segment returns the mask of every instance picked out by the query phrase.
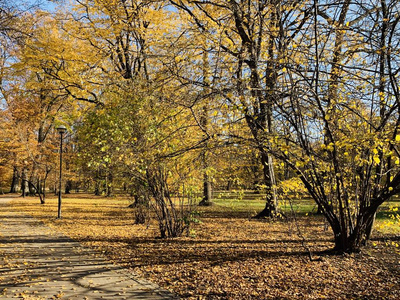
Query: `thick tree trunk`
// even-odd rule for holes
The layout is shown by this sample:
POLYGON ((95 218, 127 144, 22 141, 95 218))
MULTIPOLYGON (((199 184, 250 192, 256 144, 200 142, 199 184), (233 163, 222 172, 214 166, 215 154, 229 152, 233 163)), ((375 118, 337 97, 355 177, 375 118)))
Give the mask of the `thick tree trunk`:
POLYGON ((25 197, 27 195, 28 189, 28 184, 26 172, 26 171, 25 167, 22 171, 21 182, 21 187, 22 197, 25 197))
POLYGON ((45 179, 43 179, 42 187, 42 191, 43 199, 42 197, 43 201, 42 204, 45 204, 46 198, 46 188, 47 174, 45 179))
POLYGON ((37 177, 36 180, 37 193, 42 194, 43 192, 43 190, 41 182, 39 177, 37 177))
POLYGON ((65 187, 65 194, 70 194, 72 189, 72 182, 71 180, 67 180, 65 187))
POLYGON ((360 250, 360 246, 362 245, 357 245, 355 241, 355 235, 353 238, 347 237, 348 238, 344 237, 344 238, 339 234, 340 235, 335 235, 335 244, 334 251, 340 253, 350 253, 359 252, 360 250))
POLYGON ((355 253, 360 252, 361 247, 365 245, 370 238, 370 236, 376 213, 370 210, 368 210, 359 214, 357 226, 355 226, 350 234, 348 234, 348 228, 343 228, 343 226, 331 226, 334 233, 334 240, 335 244, 334 251, 342 253, 355 253))
POLYGON ((366 228, 365 239, 364 244, 366 244, 366 242, 370 239, 372 234, 373 228, 374 222, 375 224, 376 212, 371 219, 366 223, 366 228))
POLYGON ((37 177, 36 188, 34 185, 33 187, 36 191, 39 196, 41 205, 42 204, 45 204, 45 197, 44 188, 41 181, 39 177, 37 177))
POLYGON ((226 187, 226 191, 230 191, 233 185, 233 180, 228 180, 226 187))
POLYGON ((207 174, 204 174, 203 187, 203 198, 200 202, 199 205, 202 206, 211 206, 212 204, 212 187, 211 183, 207 174))
POLYGON ((107 197, 112 197, 113 195, 113 175, 110 171, 107 176, 107 180, 108 178, 106 185, 106 193, 107 197))
POLYGON ((40 193, 38 193, 40 201, 40 204, 45 204, 45 201, 44 194, 40 193))
POLYGON ((276 209, 275 205, 272 204, 271 198, 268 198, 269 195, 267 195, 267 199, 266 204, 263 210, 255 216, 253 218, 257 219, 266 218, 270 218, 274 216, 276 211, 276 209))
POLYGON ((37 183, 38 179, 36 163, 32 162, 31 168, 29 168, 30 172, 29 177, 27 180, 28 186, 28 195, 31 196, 35 196, 35 195, 40 192, 37 189, 38 187, 34 185, 37 183))
POLYGON ((335 245, 334 250, 335 252, 342 253, 358 253, 363 245, 365 241, 365 226, 364 228, 359 230, 355 230, 353 233, 348 236, 346 236, 344 230, 340 231, 342 232, 335 233, 334 238, 335 245))
POLYGON ((277 205, 275 189, 275 184, 274 180, 275 180, 272 163, 272 159, 265 151, 261 151, 261 160, 263 167, 263 175, 265 184, 266 202, 265 208, 261 212, 257 214, 254 218, 266 218, 273 217, 276 213, 276 207, 277 205))
MULTIPOLYGON (((262 218, 271 217, 276 214, 276 210, 277 204, 275 186, 275 177, 272 160, 272 156, 269 155, 263 145, 261 144, 258 149, 260 155, 263 173, 264 185, 266 196, 266 205, 264 209, 258 214, 253 218, 262 218)), ((249 126, 256 141, 260 141, 262 139, 258 136, 263 134, 258 127, 260 126, 255 123, 255 119, 248 115, 246 119, 249 126)), ((266 122, 268 118, 265 118, 264 122, 261 122, 263 130, 271 131, 270 125, 270 121, 266 122)), ((265 114, 270 116, 270 113, 265 114)))
POLYGON ((13 174, 11 186, 10 191, 10 193, 16 193, 18 191, 19 179, 19 173, 17 167, 14 167, 13 170, 13 174))
POLYGON ((96 196, 100 196, 101 192, 100 194, 100 182, 97 178, 95 181, 94 195, 95 194, 96 196))

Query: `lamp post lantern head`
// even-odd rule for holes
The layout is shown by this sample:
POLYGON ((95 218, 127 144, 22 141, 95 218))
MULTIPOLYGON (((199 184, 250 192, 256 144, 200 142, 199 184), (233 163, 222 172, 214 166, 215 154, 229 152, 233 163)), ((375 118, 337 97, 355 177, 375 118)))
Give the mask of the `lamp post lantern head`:
POLYGON ((60 135, 65 133, 67 130, 67 128, 63 125, 58 125, 60 126, 56 127, 56 129, 60 135))

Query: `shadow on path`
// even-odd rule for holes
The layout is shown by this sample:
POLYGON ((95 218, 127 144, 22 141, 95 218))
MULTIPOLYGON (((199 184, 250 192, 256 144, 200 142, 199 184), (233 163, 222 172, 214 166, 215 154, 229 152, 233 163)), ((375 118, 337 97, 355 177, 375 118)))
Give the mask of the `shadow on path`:
POLYGON ((118 266, 107 262, 105 258, 94 251, 84 247, 77 242, 56 232, 42 223, 21 213, 8 210, 8 202, 13 199, 0 197, 0 204, 1 215, 0 220, 0 299, 9 299, 93 299, 176 299, 166 291, 162 290, 156 285, 140 278, 118 266))

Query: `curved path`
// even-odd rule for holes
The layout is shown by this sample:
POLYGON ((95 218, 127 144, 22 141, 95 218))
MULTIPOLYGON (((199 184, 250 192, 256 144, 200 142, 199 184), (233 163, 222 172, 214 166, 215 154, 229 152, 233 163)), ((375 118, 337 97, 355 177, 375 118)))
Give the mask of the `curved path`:
POLYGON ((0 299, 139 299, 157 300, 162 299, 177 299, 156 285, 140 278, 118 266, 110 263, 102 256, 90 249, 84 247, 77 242, 55 231, 37 220, 22 213, 9 209, 9 202, 13 199, 2 196, 0 200, 0 299))

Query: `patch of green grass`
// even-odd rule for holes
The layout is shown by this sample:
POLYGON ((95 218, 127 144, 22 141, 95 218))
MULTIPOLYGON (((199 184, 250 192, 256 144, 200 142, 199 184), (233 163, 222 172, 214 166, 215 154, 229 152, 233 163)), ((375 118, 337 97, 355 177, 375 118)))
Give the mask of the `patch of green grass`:
POLYGON ((400 203, 399 199, 394 199, 383 204, 379 209, 377 213, 376 220, 375 228, 384 234, 393 234, 397 235, 400 234, 400 203))
MULTIPOLYGON (((254 214, 261 211, 265 206, 265 195, 259 194, 249 191, 232 191, 228 192, 216 193, 213 201, 216 205, 230 210, 234 212, 241 213, 250 212, 254 214)), ((376 218, 375 228, 385 234, 400 234, 400 198, 395 198, 388 202, 385 202, 379 209, 376 218)), ((317 206, 313 200, 305 198, 305 199, 279 200, 279 209, 285 214, 295 213, 300 216, 313 215, 317 213, 317 206)))
MULTIPOLYGON (((243 211, 251 211, 258 212, 265 208, 265 195, 256 193, 249 191, 231 191, 229 192, 217 192, 214 196, 213 202, 217 205, 224 207, 229 208, 236 212, 243 211)), ((315 213, 317 210, 316 204, 310 199, 295 199, 290 202, 287 200, 278 200, 279 209, 286 214, 293 212, 297 214, 303 215, 315 213)))
POLYGON ((279 207, 282 212, 288 214, 294 213, 300 215, 306 215, 313 214, 317 212, 317 208, 316 204, 312 201, 308 199, 294 199, 292 200, 284 200, 279 203, 279 207))

